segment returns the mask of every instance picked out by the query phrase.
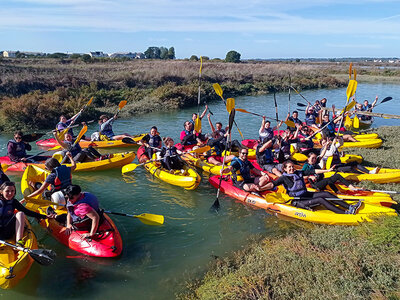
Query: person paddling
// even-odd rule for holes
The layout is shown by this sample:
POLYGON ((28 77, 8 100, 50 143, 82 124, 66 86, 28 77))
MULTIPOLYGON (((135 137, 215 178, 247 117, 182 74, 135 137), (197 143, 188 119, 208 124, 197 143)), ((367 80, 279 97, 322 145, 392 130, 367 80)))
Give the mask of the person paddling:
MULTIPOLYGON (((66 119, 65 115, 61 115, 59 121, 56 126, 56 130, 60 132, 64 130, 70 126, 72 126, 81 113, 82 113, 83 109, 80 110, 80 111, 71 118, 68 121, 67 118, 66 119)), ((69 133, 73 136, 74 136, 72 128, 69 128, 68 133, 69 133)))
POLYGON ((275 143, 275 138, 269 140, 265 140, 261 143, 259 143, 256 149, 256 154, 257 162, 263 170, 274 174, 278 176, 281 176, 283 171, 282 168, 282 164, 276 163, 274 162, 273 147, 275 143))
POLYGON ((99 140, 105 141, 110 140, 122 140, 122 139, 127 137, 131 137, 132 136, 126 133, 121 135, 115 135, 112 128, 113 124, 113 123, 117 118, 117 114, 116 114, 111 118, 110 118, 106 115, 101 115, 99 119, 99 140))
POLYGON ((361 201, 354 205, 350 205, 343 201, 328 201, 327 198, 336 198, 335 195, 328 192, 308 192, 304 180, 304 172, 300 170, 295 170, 293 162, 288 160, 283 163, 284 174, 276 180, 271 182, 267 186, 269 189, 277 186, 283 184, 287 192, 290 197, 302 197, 299 199, 292 200, 291 204, 296 207, 310 210, 317 206, 322 206, 329 210, 339 214, 356 214, 362 203, 361 201), (338 208, 336 205, 340 206, 342 208, 338 208))
POLYGON ((164 137, 164 142, 165 146, 161 148, 160 157, 164 159, 162 160, 161 161, 162 166, 168 170, 179 170, 183 169, 184 164, 179 155, 179 154, 183 153, 177 149, 174 145, 174 140, 170 137, 166 137, 165 139, 164 137))
MULTIPOLYGON (((197 113, 193 113, 192 116, 191 120, 188 122, 191 122, 193 125, 194 126, 198 115, 197 113)), ((200 120, 202 120, 206 113, 208 109, 208 105, 205 105, 205 108, 201 115, 199 117, 200 120)))
POLYGON ((37 213, 26 208, 15 198, 16 192, 15 183, 8 181, 3 183, 0 187, 0 239, 5 240, 11 239, 15 234, 15 239, 17 244, 23 247, 26 244, 23 240, 25 225, 25 215, 39 219, 46 219, 48 216, 37 213))

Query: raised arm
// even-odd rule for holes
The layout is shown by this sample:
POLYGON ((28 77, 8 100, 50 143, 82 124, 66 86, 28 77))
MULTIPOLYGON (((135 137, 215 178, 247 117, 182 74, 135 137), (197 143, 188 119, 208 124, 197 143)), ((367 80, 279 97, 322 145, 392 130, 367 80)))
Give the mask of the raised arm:
POLYGON ((208 105, 205 105, 205 109, 204 110, 200 116, 199 118, 202 119, 205 115, 208 109, 208 105))
POLYGON ((211 129, 212 131, 213 134, 215 131, 215 129, 212 123, 211 119, 211 115, 210 112, 207 116, 208 121, 211 129))

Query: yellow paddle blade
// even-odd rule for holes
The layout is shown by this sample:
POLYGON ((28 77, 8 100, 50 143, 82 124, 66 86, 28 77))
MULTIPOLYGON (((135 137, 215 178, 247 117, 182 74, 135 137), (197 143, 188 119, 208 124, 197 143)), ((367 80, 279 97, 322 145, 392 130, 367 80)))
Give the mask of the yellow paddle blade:
POLYGON ((347 99, 347 101, 353 96, 356 90, 357 86, 357 81, 353 80, 350 80, 346 91, 347 99))
POLYGON ((136 215, 133 217, 137 218, 143 223, 147 225, 162 225, 164 222, 164 216, 162 215, 157 215, 153 214, 143 213, 144 214, 136 215))
POLYGON ((90 97, 92 98, 87 102, 86 107, 90 105, 93 101, 94 97, 90 97))
POLYGON ((202 65, 203 59, 202 61, 202 56, 200 56, 200 63, 201 61, 200 65, 199 74, 203 73, 202 72, 202 65))
POLYGON ((12 164, 0 164, 0 166, 3 172, 5 173, 7 170, 11 165, 12 164))
POLYGON ((215 89, 216 94, 222 98, 223 98, 223 92, 221 87, 218 83, 214 83, 213 85, 214 91, 215 89))
POLYGON ((208 145, 200 148, 199 148, 189 151, 189 153, 200 153, 198 154, 203 153, 208 151, 212 148, 208 145))
POLYGON ((333 157, 334 156, 329 156, 331 157, 328 157, 326 162, 325 169, 330 169, 332 165, 333 157))
POLYGON ((303 162, 307 161, 307 156, 301 153, 293 153, 291 156, 292 159, 298 162, 303 162))
POLYGON ((353 123, 353 120, 347 115, 345 118, 344 125, 347 129, 351 128, 353 123))
POLYGON ((127 103, 127 102, 128 101, 124 100, 120 102, 118 106, 119 108, 120 111, 127 103))
POLYGON ((69 130, 69 128, 67 128, 65 129, 58 134, 58 138, 62 141, 63 139, 64 141, 65 135, 69 130))
POLYGON ((61 162, 63 159, 63 158, 62 154, 58 153, 55 153, 51 156, 56 159, 57 159, 57 161, 61 163, 61 162))
POLYGON ((351 79, 352 69, 352 61, 349 66, 349 81, 351 79))
POLYGON ((88 128, 87 125, 84 125, 76 139, 73 145, 76 145, 78 142, 79 144, 79 142, 82 137, 87 131, 88 128))
POLYGON ((139 165, 132 163, 130 164, 128 164, 124 166, 123 167, 121 171, 122 171, 122 174, 124 174, 135 170, 139 165))
POLYGON ((357 101, 353 100, 345 106, 342 110, 340 114, 342 114, 350 110, 355 106, 356 102, 357 101))
POLYGON ((360 123, 359 119, 357 115, 355 115, 353 121, 353 128, 358 129, 360 125, 360 123))
POLYGON ((315 137, 317 140, 321 140, 323 138, 321 134, 322 133, 317 133, 315 136, 315 137))
POLYGON ((59 145, 57 146, 56 146, 52 148, 48 149, 48 151, 52 151, 64 149, 59 145))
POLYGON ((287 120, 289 121, 284 121, 285 124, 290 127, 295 128, 295 123, 293 121, 287 120))
POLYGON ((226 101, 226 108, 229 114, 231 112, 234 107, 235 109, 235 102, 234 98, 228 98, 226 101))
POLYGON ((357 78, 357 73, 356 69, 353 70, 354 74, 354 80, 358 79, 357 78))
POLYGON ((195 121, 194 128, 194 129, 196 132, 200 132, 201 128, 201 120, 199 116, 198 115, 195 121))
POLYGON ((239 108, 236 108, 236 112, 237 111, 245 113, 251 113, 247 111, 247 110, 239 108))

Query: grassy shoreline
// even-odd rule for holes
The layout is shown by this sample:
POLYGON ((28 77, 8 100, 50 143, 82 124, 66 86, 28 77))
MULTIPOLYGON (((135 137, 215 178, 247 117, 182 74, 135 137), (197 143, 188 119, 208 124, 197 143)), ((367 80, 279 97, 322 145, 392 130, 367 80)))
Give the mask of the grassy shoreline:
MULTIPOLYGON (((200 277, 186 283, 185 290, 176 296, 181 299, 345 299, 400 299, 400 217, 378 219, 376 223, 350 227, 307 224, 300 222, 294 222, 299 227, 279 237, 269 237, 261 238, 228 257, 218 259, 210 265, 208 271, 200 277)), ((367 165, 378 165, 394 168, 400 168, 400 158, 396 153, 400 146, 397 136, 399 127, 383 127, 375 130, 384 140, 383 149, 358 149, 349 152, 363 155, 367 165)), ((363 181, 360 185, 371 188, 400 191, 399 185, 393 184, 378 185, 363 181)), ((399 202, 400 198, 397 194, 394 199, 399 202)))

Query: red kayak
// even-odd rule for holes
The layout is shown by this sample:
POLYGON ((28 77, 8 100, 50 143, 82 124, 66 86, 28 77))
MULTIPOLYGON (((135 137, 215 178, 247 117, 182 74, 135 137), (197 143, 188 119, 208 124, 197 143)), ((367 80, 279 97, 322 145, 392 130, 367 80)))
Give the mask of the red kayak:
MULTIPOLYGON (((11 161, 11 159, 7 156, 2 156, 1 158, 0 156, 0 161, 1 165, 9 165, 7 169, 7 171, 12 172, 23 172, 27 167, 27 166, 32 164, 33 163, 17 162, 18 163, 11 161)), ((40 161, 42 162, 38 162, 35 164, 44 164, 45 161, 40 161)), ((48 158, 50 157, 52 156, 48 156, 48 158)))

